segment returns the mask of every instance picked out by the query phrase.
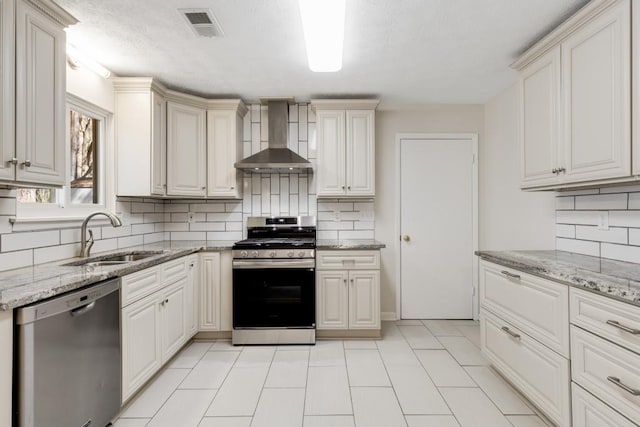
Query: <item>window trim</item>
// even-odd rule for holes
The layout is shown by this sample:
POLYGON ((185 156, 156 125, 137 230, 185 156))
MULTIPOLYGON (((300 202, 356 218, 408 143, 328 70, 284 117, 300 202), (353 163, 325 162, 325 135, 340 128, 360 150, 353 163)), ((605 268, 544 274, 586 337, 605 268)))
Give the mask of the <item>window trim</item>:
POLYGON ((113 211, 115 207, 114 179, 113 124, 113 113, 108 111, 73 94, 67 92, 65 107, 65 142, 65 185, 63 190, 57 188, 57 197, 63 196, 64 200, 59 200, 55 203, 40 204, 32 203, 16 203, 16 218, 12 221, 15 230, 23 226, 17 227, 17 224, 22 224, 30 229, 51 226, 58 226, 63 222, 71 226, 81 222, 83 218, 93 212, 106 210, 113 211), (99 204, 69 204, 68 188, 70 184, 70 113, 71 109, 93 117, 100 122, 98 133, 98 157, 104 159, 98 166, 99 204))

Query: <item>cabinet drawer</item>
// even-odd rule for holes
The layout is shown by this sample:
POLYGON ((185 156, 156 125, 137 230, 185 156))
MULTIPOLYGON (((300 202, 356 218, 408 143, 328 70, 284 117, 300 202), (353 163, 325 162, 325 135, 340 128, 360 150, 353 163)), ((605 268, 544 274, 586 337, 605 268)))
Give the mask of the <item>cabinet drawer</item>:
POLYGON ((161 269, 158 267, 153 267, 122 277, 121 290, 121 307, 124 307, 137 300, 158 290, 162 285, 162 278, 161 269))
POLYGON ((568 301, 569 287, 491 263, 481 262, 480 275, 480 305, 501 317, 539 341, 568 358, 569 354, 569 324, 568 301))
POLYGON ((483 353, 493 365, 554 422, 561 426, 570 426, 571 422, 570 405, 570 369, 568 360, 540 343, 512 325, 487 311, 482 308, 480 317, 481 333, 481 345, 483 353))
POLYGON ((371 251, 358 250, 350 251, 341 251, 317 251, 316 258, 316 268, 320 270, 369 269, 380 269, 380 256, 379 251, 375 250, 371 251))
POLYGON ((165 263, 161 267, 163 271, 163 284, 170 284, 182 278, 186 277, 187 273, 187 256, 179 259, 165 263))
POLYGON ((572 385, 572 398, 573 404, 572 408, 573 414, 573 425, 577 427, 633 427, 637 425, 625 418, 598 399, 574 383, 572 385))
POLYGON ((640 307, 601 296, 583 290, 572 288, 570 292, 570 303, 571 323, 581 327, 640 354, 640 307))
POLYGON ((572 325, 571 332, 572 366, 572 380, 636 423, 640 423, 640 355, 627 350, 579 328, 572 325))

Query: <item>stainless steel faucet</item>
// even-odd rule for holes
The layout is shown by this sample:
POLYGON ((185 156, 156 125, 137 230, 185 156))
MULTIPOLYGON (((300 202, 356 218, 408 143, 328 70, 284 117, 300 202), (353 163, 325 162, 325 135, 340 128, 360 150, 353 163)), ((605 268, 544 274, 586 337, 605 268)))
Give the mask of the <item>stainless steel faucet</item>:
POLYGON ((89 230, 89 237, 90 238, 86 239, 87 227, 89 220, 95 216, 99 215, 103 215, 109 218, 110 222, 113 227, 118 227, 122 226, 122 222, 118 217, 111 213, 107 212, 96 212, 87 216, 84 220, 81 227, 81 244, 80 257, 85 258, 89 256, 92 245, 93 246, 94 242, 92 230, 89 230))

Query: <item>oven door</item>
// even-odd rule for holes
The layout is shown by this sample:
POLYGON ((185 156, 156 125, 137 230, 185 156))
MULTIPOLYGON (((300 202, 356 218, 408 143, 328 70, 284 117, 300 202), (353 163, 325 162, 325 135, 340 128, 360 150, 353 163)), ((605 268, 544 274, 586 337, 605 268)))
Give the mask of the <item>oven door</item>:
POLYGON ((306 262, 283 261, 280 266, 276 260, 255 261, 251 260, 238 260, 234 262, 233 273, 233 329, 288 328, 315 328, 315 270, 313 260, 306 262))

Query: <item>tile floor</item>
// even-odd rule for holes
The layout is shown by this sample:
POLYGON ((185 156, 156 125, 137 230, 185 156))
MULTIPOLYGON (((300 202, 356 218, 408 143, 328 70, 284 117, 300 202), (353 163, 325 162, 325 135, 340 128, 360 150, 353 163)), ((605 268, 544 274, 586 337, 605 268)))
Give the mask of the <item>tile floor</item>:
POLYGON ((510 387, 489 368, 479 349, 479 325, 472 321, 406 321, 383 322, 383 339, 378 341, 334 340, 320 341, 314 346, 232 347, 228 341, 194 342, 181 351, 156 379, 124 409, 114 427, 289 427, 437 427, 542 427, 546 425, 510 387))

